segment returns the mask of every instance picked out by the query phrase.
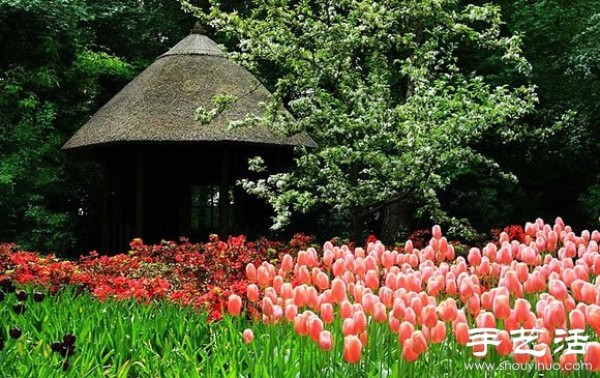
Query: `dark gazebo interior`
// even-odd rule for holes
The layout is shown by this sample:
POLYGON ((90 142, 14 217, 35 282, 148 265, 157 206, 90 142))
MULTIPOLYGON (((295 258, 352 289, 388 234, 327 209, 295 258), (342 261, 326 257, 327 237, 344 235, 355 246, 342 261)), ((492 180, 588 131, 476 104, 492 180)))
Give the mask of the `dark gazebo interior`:
POLYGON ((117 145, 103 150, 95 156, 103 167, 102 249, 108 251, 118 250, 136 236, 150 242, 158 242, 162 239, 175 240, 182 236, 195 240, 203 240, 210 234, 218 234, 223 237, 233 234, 244 234, 250 237, 258 237, 261 230, 267 230, 270 224, 270 209, 263 201, 249 194, 235 182, 241 178, 257 178, 257 174, 248 170, 248 159, 255 156, 261 156, 272 170, 282 170, 291 163, 292 153, 290 148, 269 146, 232 144, 191 143, 179 144, 134 145, 124 149, 117 145))

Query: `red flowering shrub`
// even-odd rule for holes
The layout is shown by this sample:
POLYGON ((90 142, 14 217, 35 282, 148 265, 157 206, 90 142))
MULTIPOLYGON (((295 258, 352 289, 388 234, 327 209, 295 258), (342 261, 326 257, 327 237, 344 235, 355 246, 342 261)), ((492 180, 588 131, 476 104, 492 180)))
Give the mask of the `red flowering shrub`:
POLYGON ((409 235, 409 239, 413 242, 414 247, 420 249, 424 248, 429 242, 432 236, 431 230, 427 229, 419 229, 414 231, 409 235))
POLYGON ((242 294, 246 289, 245 266, 249 263, 257 263, 261 261, 277 261, 281 255, 288 253, 296 255, 299 250, 307 248, 313 238, 297 233, 289 244, 261 239, 248 243, 243 235, 229 238, 225 243, 213 234, 208 243, 192 243, 183 238, 179 243, 168 241, 153 245, 144 244, 140 238, 131 241, 129 253, 112 256, 100 256, 94 251, 75 262, 58 260, 52 254, 42 258, 38 253, 19 250, 15 244, 0 244, 0 279, 8 277, 20 284, 28 284, 47 287, 53 292, 67 285, 78 287, 82 290, 88 290, 94 296, 101 300, 111 297, 119 299, 133 298, 143 301, 165 298, 177 303, 206 308, 214 318, 218 319, 225 300, 231 293, 242 294))
POLYGON ((526 232, 525 234, 523 227, 519 225, 511 225, 505 227, 502 229, 492 229, 491 232, 492 240, 498 242, 500 238, 500 236, 503 232, 507 234, 510 241, 515 240, 521 243, 525 241, 526 232))

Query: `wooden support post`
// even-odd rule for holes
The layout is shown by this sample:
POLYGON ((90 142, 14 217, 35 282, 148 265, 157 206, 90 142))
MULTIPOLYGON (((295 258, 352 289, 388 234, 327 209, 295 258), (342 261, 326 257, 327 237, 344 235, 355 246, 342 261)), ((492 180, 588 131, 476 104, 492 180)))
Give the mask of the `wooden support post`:
POLYGON ((107 156, 102 162, 102 179, 103 183, 102 190, 102 203, 101 238, 101 244, 102 252, 106 253, 113 251, 109 251, 109 208, 110 190, 111 190, 109 178, 110 173, 109 164, 109 160, 107 156))
POLYGON ((219 233, 222 238, 227 238, 230 231, 228 226, 229 222, 229 211, 230 201, 229 194, 230 172, 230 150, 227 148, 223 148, 222 152, 220 181, 219 192, 219 233))
POLYGON ((134 230, 135 234, 134 237, 139 238, 143 238, 143 228, 144 206, 144 160, 143 151, 140 147, 137 152, 136 159, 136 174, 135 197, 135 226, 134 230))

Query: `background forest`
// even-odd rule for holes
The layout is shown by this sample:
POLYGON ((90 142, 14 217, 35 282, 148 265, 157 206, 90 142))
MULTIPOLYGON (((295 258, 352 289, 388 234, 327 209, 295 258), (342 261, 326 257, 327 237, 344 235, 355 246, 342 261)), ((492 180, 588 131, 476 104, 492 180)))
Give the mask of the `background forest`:
MULTIPOLYGON (((98 224, 99 169, 93 164, 76 159, 60 150, 65 141, 101 106, 155 59, 187 34, 202 9, 209 12, 209 4, 198 1, 181 4, 175 0, 0 0, 0 240, 17 242, 26 248, 65 253, 89 250, 98 224)), ((489 164, 474 160, 459 168, 448 169, 436 197, 444 214, 472 227, 471 237, 506 224, 522 224, 534 214, 551 220, 559 214, 575 228, 597 228, 600 211, 600 156, 597 151, 600 141, 600 79, 600 3, 592 0, 580 0, 575 7, 570 1, 498 1, 491 2, 499 11, 499 35, 519 38, 521 54, 530 66, 526 75, 515 75, 515 68, 477 50, 464 49, 454 52, 457 57, 489 83, 503 83, 535 89, 535 95, 523 101, 533 109, 511 121, 522 132, 518 138, 502 139, 491 132, 473 140, 469 147, 517 179, 512 181, 492 169, 489 164)), ((311 210, 311 222, 300 219, 289 228, 325 235, 356 236, 357 222, 332 219, 329 210, 315 205, 311 210)), ((270 19, 253 11, 262 2, 228 1, 223 11, 249 16, 257 26, 269 25, 270 19)), ((278 79, 286 75, 268 61, 263 61, 252 71, 272 92, 278 92, 278 79)), ((432 209, 425 207, 410 217, 408 225, 414 229, 442 219, 432 209)), ((210 37, 235 52, 239 40, 226 33, 216 33, 217 22, 207 28, 210 37)), ((383 215, 373 213, 359 224, 360 231, 380 233, 383 215)), ((448 2, 457 7, 484 4, 476 2, 448 2)), ((414 196, 411 209, 420 208, 420 199, 414 196)), ((222 15, 213 14, 211 20, 223 19, 222 15)), ((424 13, 423 20, 434 16, 424 13)), ((165 172, 153 172, 159 178, 165 172)))

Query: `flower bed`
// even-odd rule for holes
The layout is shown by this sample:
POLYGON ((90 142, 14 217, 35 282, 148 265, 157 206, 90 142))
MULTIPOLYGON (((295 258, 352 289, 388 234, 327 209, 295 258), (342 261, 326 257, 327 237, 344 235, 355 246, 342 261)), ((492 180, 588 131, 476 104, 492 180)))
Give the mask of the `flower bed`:
MULTIPOLYGON (((600 231, 576 233, 559 218, 551 225, 540 221, 497 231, 486 245, 469 249, 446 240, 438 226, 416 233, 416 244, 411 239, 401 246, 390 250, 372 236, 364 248, 328 242, 319 248, 309 246, 311 239, 299 234, 288 244, 263 240, 248 243, 243 236, 221 241, 214 237, 206 244, 164 242, 158 245, 146 245, 140 240, 133 240, 130 253, 108 257, 92 253, 73 262, 19 250, 13 244, 0 245, 0 290, 14 293, 4 305, 16 323, 21 316, 29 317, 27 334, 43 336, 35 320, 48 315, 28 313, 39 310, 18 298, 23 295, 16 286, 26 285, 71 293, 85 291, 104 303, 133 299, 150 320, 153 309, 143 310, 149 302, 159 310, 162 301, 202 309, 207 318, 222 320, 208 323, 207 338, 185 349, 198 352, 197 369, 207 369, 209 377, 227 373, 233 376, 365 376, 473 376, 516 377, 554 370, 549 376, 560 376, 560 369, 574 377, 587 377, 600 370, 600 251, 600 231), (504 361, 522 366, 509 373, 498 368, 504 361), (483 360, 494 365, 475 365, 483 360)), ((181 334, 188 325, 178 323, 176 310, 171 310, 170 320, 160 326, 163 333, 175 324, 181 334)), ((70 326, 86 339, 94 327, 90 322, 70 326)), ((148 354, 138 355, 140 363, 161 349, 160 345, 148 345, 148 354)), ((80 343, 90 361, 96 361, 91 344, 80 343)), ((63 293, 53 299, 60 310, 63 293)), ((22 348, 15 344, 10 351, 16 356, 22 348)), ((101 357, 111 354, 98 345, 101 357)), ((42 311, 53 313, 48 301, 42 311)), ((68 299, 74 310, 79 299, 68 299)), ((101 314, 95 314, 98 321, 107 322, 101 314)))
POLYGON ((247 242, 244 236, 231 237, 224 242, 213 236, 208 243, 194 244, 183 238, 179 243, 170 241, 155 245, 148 245, 138 238, 131 243, 129 253, 112 256, 99 256, 95 251, 75 262, 59 260, 52 255, 42 257, 36 253, 19 250, 15 244, 0 244, 0 279, 10 278, 20 285, 37 285, 55 292, 68 285, 87 291, 102 301, 109 297, 120 299, 134 298, 143 301, 165 299, 179 304, 205 308, 213 319, 220 318, 224 301, 232 293, 242 294, 246 289, 244 270, 246 264, 265 260, 276 261, 280 253, 290 253, 295 255, 300 248, 305 248, 310 241, 309 237, 298 234, 287 244, 261 239, 255 242, 247 242))
MULTIPOLYGON (((259 264, 249 263, 246 268, 249 284, 245 295, 231 294, 228 303, 228 312, 235 317, 245 308, 257 324, 280 328, 278 340, 300 338, 320 349, 320 353, 334 353, 349 364, 359 364, 364 375, 371 371, 373 359, 384 370, 396 374, 411 371, 409 365, 423 358, 430 364, 432 355, 440 359, 457 354, 465 361, 451 361, 458 364, 468 361, 466 355, 498 362, 506 360, 519 364, 534 363, 528 370, 553 370, 574 371, 579 367, 600 372, 600 279, 600 231, 584 231, 578 235, 558 217, 553 225, 546 224, 540 219, 521 228, 512 226, 482 248, 471 248, 466 258, 456 255, 453 245, 446 240, 439 226, 434 226, 429 241, 417 249, 410 239, 401 250, 388 250, 379 242, 370 242, 365 249, 325 244, 320 252, 310 247, 296 256, 284 255, 278 264, 266 261, 259 264), (439 345, 447 350, 441 354, 439 345)), ((245 341, 251 342, 255 332, 245 332, 245 341)), ((257 326, 264 333, 264 326, 257 326)))

